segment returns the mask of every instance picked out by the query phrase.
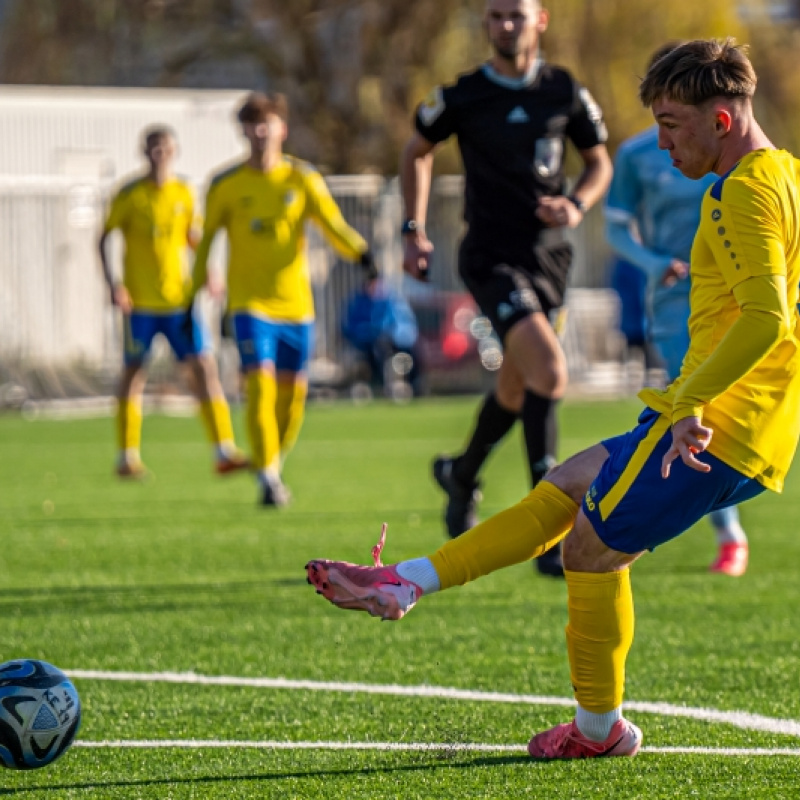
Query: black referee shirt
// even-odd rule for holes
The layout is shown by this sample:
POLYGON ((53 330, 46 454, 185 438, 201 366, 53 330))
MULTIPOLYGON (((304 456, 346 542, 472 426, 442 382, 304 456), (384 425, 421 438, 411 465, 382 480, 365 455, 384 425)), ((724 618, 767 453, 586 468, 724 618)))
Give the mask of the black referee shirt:
POLYGON ((464 217, 476 242, 497 242, 499 237, 508 244, 529 245, 536 242, 543 227, 535 215, 539 197, 563 194, 565 181, 563 157, 566 139, 579 149, 588 149, 606 141, 607 135, 600 108, 585 89, 566 70, 538 61, 525 78, 513 80, 497 74, 488 64, 460 77, 455 84, 435 89, 417 110, 416 129, 427 140, 436 144, 456 134, 465 170, 465 200, 464 217))

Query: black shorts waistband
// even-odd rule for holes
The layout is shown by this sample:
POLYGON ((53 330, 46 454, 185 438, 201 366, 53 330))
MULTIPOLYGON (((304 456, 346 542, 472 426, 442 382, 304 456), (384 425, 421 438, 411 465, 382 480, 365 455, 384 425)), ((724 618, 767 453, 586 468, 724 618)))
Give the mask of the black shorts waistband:
POLYGON ((468 228, 464 236, 464 243, 471 247, 503 253, 529 253, 538 246, 547 248, 555 246, 566 241, 565 233, 563 228, 544 228, 524 237, 520 236, 519 231, 515 229, 512 233, 499 227, 491 233, 485 230, 468 228))

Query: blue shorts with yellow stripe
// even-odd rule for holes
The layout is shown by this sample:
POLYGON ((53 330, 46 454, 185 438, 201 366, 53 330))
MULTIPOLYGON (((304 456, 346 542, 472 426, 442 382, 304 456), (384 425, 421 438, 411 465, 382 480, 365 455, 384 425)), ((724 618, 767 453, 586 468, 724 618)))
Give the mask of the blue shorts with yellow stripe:
POLYGON ((698 459, 710 465, 712 470, 704 474, 685 465, 680 458, 672 462, 670 474, 665 480, 661 475, 662 458, 672 444, 670 419, 649 408, 640 415, 637 427, 628 433, 603 441, 609 455, 583 499, 582 509, 602 541, 611 549, 630 554, 652 549, 676 537, 710 512, 749 500, 763 492, 765 488, 756 480, 745 476, 706 451, 698 455, 698 459))
POLYGON ((196 303, 191 308, 191 313, 187 315, 187 310, 179 310, 163 312, 133 311, 124 321, 124 361, 126 365, 141 364, 148 356, 154 339, 157 334, 164 335, 179 361, 183 361, 190 356, 196 356, 212 349, 210 331, 201 318, 196 303))
POLYGON ((233 318, 233 328, 240 355, 242 367, 244 371, 266 364, 273 364, 276 370, 296 373, 305 372, 311 354, 314 326, 312 322, 300 323, 276 322, 245 312, 237 312, 233 318))

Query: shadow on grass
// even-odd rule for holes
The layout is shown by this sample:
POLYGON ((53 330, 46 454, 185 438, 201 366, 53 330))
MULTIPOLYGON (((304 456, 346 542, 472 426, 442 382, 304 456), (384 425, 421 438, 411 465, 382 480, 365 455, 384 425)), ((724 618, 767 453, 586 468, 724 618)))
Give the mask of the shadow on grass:
POLYGON ((275 580, 165 584, 152 584, 97 586, 66 586, 18 588, 0 590, 0 613, 6 617, 22 616, 26 617, 45 616, 79 610, 83 614, 128 614, 132 612, 173 610, 184 607, 252 605, 255 596, 266 593, 268 589, 305 586, 306 578, 302 576, 275 580))
MULTIPOLYGON (((11 789, 0 788, 0 796, 23 794, 51 794, 66 791, 181 785, 218 785, 234 782, 252 782, 327 778, 331 779, 373 775, 432 771, 444 768, 479 768, 491 766, 504 766, 527 763, 533 766, 534 762, 526 755, 481 756, 473 759, 464 758, 463 754, 457 755, 457 751, 444 748, 440 751, 432 751, 424 755, 431 761, 394 766, 345 769, 322 769, 303 771, 267 773, 246 775, 208 776, 185 778, 169 778, 128 781, 104 781, 22 787, 11 789)), ((417 759, 423 756, 418 753, 414 753, 417 759)))

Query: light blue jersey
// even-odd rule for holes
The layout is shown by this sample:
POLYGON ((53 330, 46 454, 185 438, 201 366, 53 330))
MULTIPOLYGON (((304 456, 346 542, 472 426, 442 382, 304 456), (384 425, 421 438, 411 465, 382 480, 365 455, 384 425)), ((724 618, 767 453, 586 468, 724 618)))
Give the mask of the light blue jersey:
POLYGON ((614 164, 614 176, 605 203, 606 232, 609 243, 621 257, 643 270, 648 275, 648 303, 650 315, 650 336, 665 358, 670 379, 676 378, 688 343, 688 329, 690 279, 686 278, 669 287, 660 286, 660 280, 674 257, 689 263, 692 244, 699 223, 701 202, 706 190, 717 178, 711 173, 701 180, 692 180, 685 177, 673 166, 668 152, 658 149, 657 128, 653 126, 623 142, 617 152, 614 164))

